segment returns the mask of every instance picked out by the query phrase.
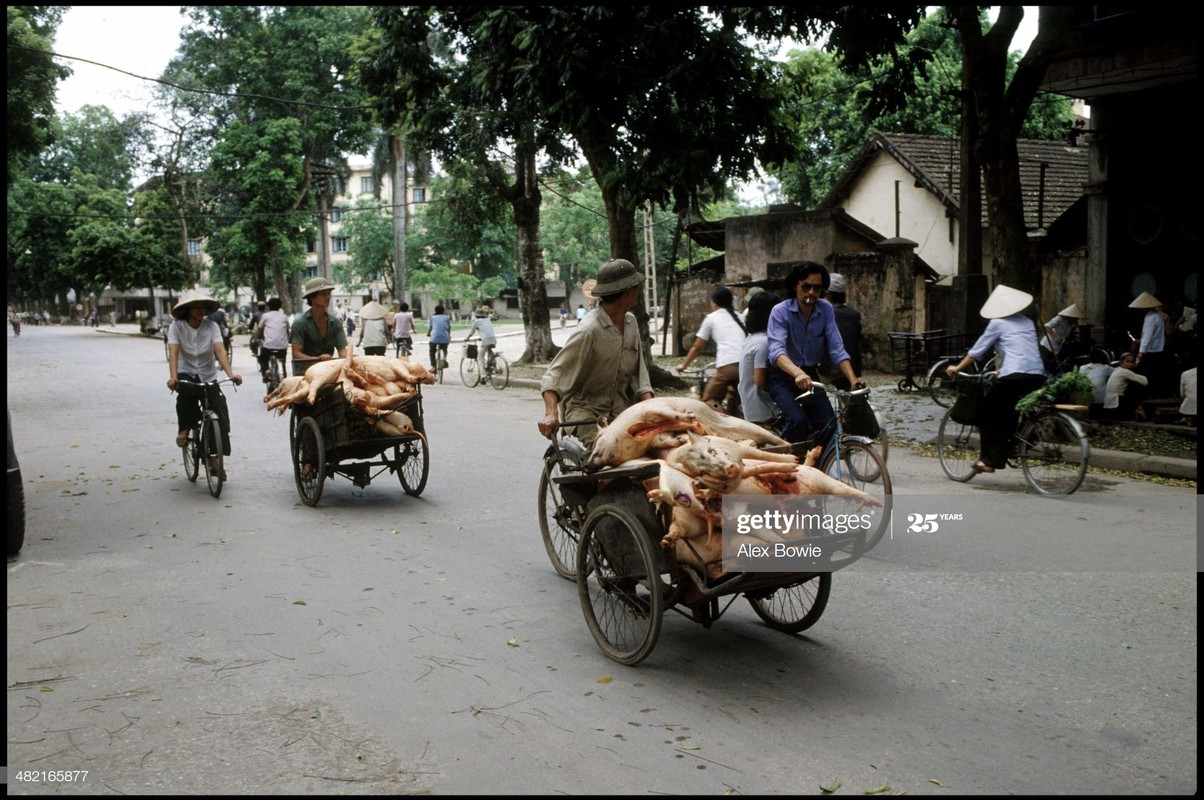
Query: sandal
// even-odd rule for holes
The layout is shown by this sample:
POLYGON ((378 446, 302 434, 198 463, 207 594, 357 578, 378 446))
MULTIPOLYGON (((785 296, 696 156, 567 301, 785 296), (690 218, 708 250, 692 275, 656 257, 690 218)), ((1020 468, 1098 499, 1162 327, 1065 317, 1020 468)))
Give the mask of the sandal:
POLYGON ((187 445, 189 433, 188 432, 184 432, 177 435, 176 440, 176 446, 179 448, 183 448, 187 445))

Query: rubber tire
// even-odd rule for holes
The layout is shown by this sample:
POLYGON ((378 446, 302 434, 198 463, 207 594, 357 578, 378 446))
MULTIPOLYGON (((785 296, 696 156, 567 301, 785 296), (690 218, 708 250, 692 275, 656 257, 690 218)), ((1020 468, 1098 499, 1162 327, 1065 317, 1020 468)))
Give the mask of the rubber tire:
POLYGON ((664 609, 664 597, 652 541, 634 515, 617 505, 607 503, 597 507, 584 522, 577 555, 578 593, 587 625, 598 646, 606 656, 621 664, 634 665, 645 659, 652 651, 659 637, 664 609), (625 560, 618 570, 646 577, 618 577, 613 563, 599 535, 613 536, 611 547, 620 550, 625 560))
POLYGON ((214 498, 220 497, 224 482, 224 466, 220 419, 215 412, 207 412, 203 418, 201 456, 205 471, 208 490, 214 498), (212 464, 213 459, 217 461, 217 470, 213 469, 212 464))
MULTIPOLYGON (((937 405, 943 408, 951 408, 957 397, 957 390, 954 384, 954 379, 945 374, 946 367, 955 366, 962 360, 956 356, 938 360, 930 369, 925 379, 925 390, 937 405)), ((963 371, 966 374, 977 374, 977 369, 974 362, 963 371)))
POLYGON ((1079 488, 1085 476, 1090 456, 1090 445, 1085 435, 1069 418, 1059 413, 1043 413, 1026 422, 1021 429, 1018 445, 1018 456, 1027 482, 1036 493, 1052 496, 1070 495, 1079 488), (1059 455, 1053 459, 1053 451, 1059 455))
POLYGON ((400 483, 406 494, 416 497, 420 495, 426 486, 429 474, 429 447, 424 435, 398 444, 395 449, 395 458, 398 464, 397 469, 400 483))
POLYGON ((475 359, 470 359, 465 357, 461 359, 459 368, 460 376, 463 382, 467 387, 472 388, 478 386, 482 378, 479 362, 475 359))
POLYGON ((195 426, 189 433, 186 444, 181 449, 182 458, 186 476, 189 482, 195 483, 198 478, 200 469, 199 456, 199 427, 195 426))
POLYGON ((490 376, 491 385, 497 390, 503 390, 508 386, 509 376, 509 365, 505 358, 499 354, 495 354, 495 360, 494 369, 490 376))
POLYGON ((829 599, 832 582, 832 573, 822 573, 804 582, 780 588, 765 597, 746 596, 754 611, 769 628, 786 633, 797 633, 812 627, 823 614, 829 599))
POLYGON ((964 425, 951 420, 951 410, 946 412, 940 423, 937 440, 937 452, 942 469, 952 481, 966 482, 973 478, 977 473, 973 466, 978 460, 981 443, 980 433, 976 425, 964 425))
POLYGON ((16 557, 22 549, 26 528, 25 496, 21 472, 19 468, 8 471, 8 525, 6 537, 6 557, 16 557))
POLYGON ((316 505, 321 496, 325 479, 326 465, 325 444, 319 428, 315 420, 310 417, 302 417, 298 422, 292 448, 295 480, 300 498, 305 505, 312 507, 316 505), (312 471, 309 477, 302 479, 302 470, 307 464, 312 471))
POLYGON ((577 579, 576 564, 580 532, 569 524, 560 524, 562 520, 567 523, 571 509, 565 507, 562 494, 552 479, 563 474, 557 461, 546 454, 538 490, 538 517, 542 541, 552 566, 561 577, 573 581, 577 579))
POLYGON ((841 469, 837 469, 835 447, 829 451, 821 467, 824 473, 883 501, 883 507, 863 507, 860 501, 849 498, 832 497, 827 500, 829 510, 834 503, 837 507, 832 513, 867 515, 873 516, 871 528, 867 531, 863 551, 867 552, 877 545, 889 528, 890 520, 892 485, 889 472, 879 453, 872 445, 859 441, 845 441, 841 443, 841 469))
POLYGON ((269 374, 268 393, 275 391, 279 386, 283 379, 283 365, 278 357, 272 356, 269 360, 269 374))

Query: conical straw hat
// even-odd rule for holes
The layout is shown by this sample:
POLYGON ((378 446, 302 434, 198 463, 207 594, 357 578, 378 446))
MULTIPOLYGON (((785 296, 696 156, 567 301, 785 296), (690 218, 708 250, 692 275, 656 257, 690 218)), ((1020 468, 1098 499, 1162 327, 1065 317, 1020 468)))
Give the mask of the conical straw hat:
POLYGON ((376 301, 370 301, 361 308, 358 313, 361 319, 367 320, 384 319, 388 314, 388 310, 382 305, 376 301))
POLYGON ((1068 318, 1081 319, 1085 317, 1085 315, 1080 308, 1076 304, 1072 304, 1058 313, 1058 316, 1060 316, 1068 318))
POLYGON ((1033 301, 1033 296, 1025 292, 1000 284, 993 291, 980 310, 980 316, 987 319, 994 319, 1010 316, 1026 309, 1033 301))
POLYGON ((1161 302, 1155 297, 1147 291, 1141 294, 1133 301, 1129 304, 1129 308, 1138 309, 1148 309, 1160 307, 1161 302))

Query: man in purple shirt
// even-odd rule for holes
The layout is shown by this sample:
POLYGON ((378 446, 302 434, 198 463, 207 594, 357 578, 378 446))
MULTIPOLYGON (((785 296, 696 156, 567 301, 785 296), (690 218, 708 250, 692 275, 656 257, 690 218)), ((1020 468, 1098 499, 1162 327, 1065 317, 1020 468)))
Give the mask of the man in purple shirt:
MULTIPOLYGON (((821 297, 830 285, 830 274, 822 264, 806 261, 795 267, 784 281, 786 300, 774 307, 770 315, 768 326, 769 391, 784 417, 782 437, 792 443, 802 442, 822 431, 836 416, 826 395, 817 394, 799 403, 795 397, 810 390, 813 380, 818 379, 818 367, 826 355, 853 387, 859 382, 836 324, 833 306, 821 297)), ((816 441, 823 446, 827 441, 816 441)))

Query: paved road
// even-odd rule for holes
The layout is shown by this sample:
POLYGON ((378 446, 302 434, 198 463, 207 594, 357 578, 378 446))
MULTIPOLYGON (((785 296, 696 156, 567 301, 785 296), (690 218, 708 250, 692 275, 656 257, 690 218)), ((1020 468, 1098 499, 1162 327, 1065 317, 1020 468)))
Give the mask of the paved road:
MULTIPOLYGON (((430 483, 421 498, 407 498, 387 473, 360 490, 342 477, 331 480, 317 509, 300 505, 290 473, 285 418, 267 415, 253 387, 231 394, 235 444, 228 487, 218 501, 184 479, 178 461, 160 343, 63 327, 8 338, 8 395, 28 491, 29 540, 7 571, 8 766, 91 770, 87 791, 102 793, 570 793, 811 793, 838 778, 848 794, 886 785, 910 793, 1187 793, 1197 787, 1195 492, 1112 478, 1095 478, 1075 497, 1059 501, 1026 496, 1018 474, 954 487, 929 460, 901 450, 890 457, 897 493, 968 518, 925 539, 901 534, 836 578, 830 608, 804 637, 773 633, 739 601, 709 630, 670 613, 654 653, 637 668, 622 667, 603 658, 584 625, 574 586, 554 575, 537 537, 533 509, 542 441, 534 434, 540 403, 534 391, 435 386, 425 393, 432 452, 430 483)), ((9 793, 72 794, 80 786, 14 784, 9 793)))

